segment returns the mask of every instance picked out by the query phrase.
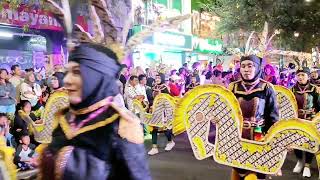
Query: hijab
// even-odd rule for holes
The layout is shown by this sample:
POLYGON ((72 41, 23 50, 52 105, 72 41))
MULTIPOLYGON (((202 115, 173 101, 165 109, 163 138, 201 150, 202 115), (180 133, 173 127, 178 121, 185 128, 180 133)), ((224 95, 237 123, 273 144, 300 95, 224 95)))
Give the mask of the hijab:
POLYGON ((159 76, 161 80, 160 84, 157 85, 164 85, 165 83, 165 75, 162 73, 160 73, 156 76, 159 76))
MULTIPOLYGON (((307 74, 308 78, 310 75, 310 69, 307 67, 303 67, 299 68, 296 72, 297 76, 299 73, 303 73, 307 74)), ((298 85, 303 87, 309 84, 310 80, 311 79, 309 79, 306 84, 300 84, 299 82, 297 83, 298 85)))
POLYGON ((71 53, 69 60, 80 64, 81 77, 83 82, 82 93, 82 102, 78 104, 74 105, 70 105, 72 109, 77 110, 88 107, 110 96, 115 96, 120 93, 117 83, 117 75, 120 70, 120 64, 118 63, 116 54, 108 48, 98 45, 88 43, 84 43, 75 48, 71 53))
POLYGON ((256 69, 254 78, 250 80, 245 80, 242 76, 241 74, 241 76, 244 82, 252 83, 253 82, 260 78, 262 72, 261 71, 262 59, 255 55, 248 55, 250 56, 245 56, 241 57, 240 62, 240 63, 246 60, 252 61, 254 63, 255 69, 256 69))
POLYGON ((59 85, 60 86, 56 89, 58 89, 64 86, 64 81, 63 81, 65 74, 62 72, 56 72, 52 75, 57 78, 59 85))

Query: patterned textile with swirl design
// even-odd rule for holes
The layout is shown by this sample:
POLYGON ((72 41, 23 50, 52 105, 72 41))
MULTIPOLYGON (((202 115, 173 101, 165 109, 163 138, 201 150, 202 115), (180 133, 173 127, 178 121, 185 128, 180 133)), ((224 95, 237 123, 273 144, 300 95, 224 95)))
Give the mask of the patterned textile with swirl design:
POLYGON ((180 98, 173 97, 167 94, 160 94, 156 96, 156 97, 153 104, 152 113, 147 113, 139 101, 135 100, 133 104, 135 112, 139 113, 141 121, 145 124, 147 125, 161 128, 172 129, 174 121, 174 112, 176 108, 176 104, 179 99, 180 98))
POLYGON ((283 114, 281 119, 271 127, 265 136, 263 141, 259 142, 248 140, 241 138, 241 128, 243 120, 242 113, 238 102, 233 93, 223 87, 216 85, 207 85, 198 87, 189 92, 178 103, 175 116, 176 121, 183 121, 194 153, 195 157, 200 160, 213 156, 214 160, 221 164, 265 174, 274 174, 280 170, 285 160, 288 149, 297 149, 313 153, 319 151, 320 136, 313 122, 302 120, 294 117, 295 112, 291 114, 293 117, 287 117, 283 114), (214 123, 216 127, 215 145, 208 141, 208 136, 210 132, 210 124, 214 123))
POLYGON ((52 139, 52 133, 54 125, 53 123, 55 114, 60 110, 65 108, 69 106, 69 102, 67 93, 64 91, 57 91, 53 93, 52 93, 49 98, 46 104, 45 109, 41 117, 42 117, 43 123, 41 124, 36 124, 29 118, 24 118, 29 121, 28 122, 29 126, 32 128, 34 135, 36 141, 40 143, 50 143, 52 139))

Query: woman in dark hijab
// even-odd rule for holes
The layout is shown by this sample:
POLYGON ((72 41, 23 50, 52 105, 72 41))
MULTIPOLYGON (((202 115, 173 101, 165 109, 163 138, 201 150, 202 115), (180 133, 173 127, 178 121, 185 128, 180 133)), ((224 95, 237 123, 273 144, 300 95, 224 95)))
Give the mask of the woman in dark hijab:
POLYGON ((156 75, 155 80, 155 85, 153 87, 153 98, 155 98, 158 94, 163 93, 169 94, 169 90, 166 84, 165 83, 165 75, 161 73, 160 73, 156 75))
POLYGON ((149 180, 151 179, 145 156, 145 151, 143 141, 143 132, 139 120, 137 119, 125 109, 121 109, 112 99, 120 92, 116 82, 117 78, 116 76, 120 68, 116 55, 110 50, 102 46, 86 43, 75 48, 71 53, 66 75, 64 79, 64 84, 69 96, 70 106, 58 113, 57 117, 59 121, 53 133, 52 141, 42 154, 41 161, 41 171, 42 179, 66 179, 70 180, 75 179, 79 180, 90 179, 108 179, 149 180))
POLYGON ((63 88, 64 84, 63 80, 65 75, 63 72, 56 72, 52 75, 51 82, 51 86, 53 90, 57 90, 63 88))
MULTIPOLYGON (((165 75, 161 73, 160 73, 156 75, 155 80, 155 84, 153 88, 153 94, 154 98, 161 93, 169 94, 169 90, 166 84, 165 83, 165 75)), ((148 153, 148 155, 155 155, 159 153, 158 147, 157 144, 158 131, 159 131, 158 127, 153 127, 152 134, 152 148, 148 153)), ((168 142, 165 148, 165 151, 171 151, 172 149, 175 145, 174 141, 172 140, 173 138, 172 130, 170 129, 166 129, 164 132, 167 138, 168 142)))

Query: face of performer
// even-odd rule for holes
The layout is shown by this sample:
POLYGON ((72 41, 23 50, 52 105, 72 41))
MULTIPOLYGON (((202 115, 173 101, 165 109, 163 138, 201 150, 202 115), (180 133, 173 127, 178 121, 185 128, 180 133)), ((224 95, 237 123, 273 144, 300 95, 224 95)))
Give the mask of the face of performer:
POLYGON ((304 73, 305 72, 301 72, 297 74, 297 80, 299 84, 306 84, 308 82, 309 78, 308 74, 304 73))
POLYGON ((311 78, 314 79, 318 79, 319 75, 318 75, 317 71, 313 71, 311 74, 311 78))
POLYGON ((241 62, 240 71, 241 74, 245 81, 246 80, 251 80, 255 77, 256 67, 254 66, 254 62, 253 62, 249 60, 245 60, 241 62))
POLYGON ((81 102, 82 100, 82 86, 83 84, 80 70, 80 66, 78 63, 74 62, 71 61, 67 66, 66 71, 67 72, 65 77, 64 78, 64 84, 69 96, 69 100, 71 104, 77 104, 81 102))
POLYGON ((161 84, 161 77, 158 75, 156 75, 155 80, 156 85, 157 84, 161 84))

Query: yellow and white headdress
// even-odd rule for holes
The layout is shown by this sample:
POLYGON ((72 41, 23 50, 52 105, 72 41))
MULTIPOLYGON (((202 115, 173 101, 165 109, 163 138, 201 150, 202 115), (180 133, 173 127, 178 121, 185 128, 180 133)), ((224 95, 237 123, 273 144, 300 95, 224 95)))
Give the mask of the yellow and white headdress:
MULTIPOLYGON (((105 0, 88 0, 89 8, 89 14, 90 18, 93 22, 93 35, 87 32, 78 24, 73 24, 72 18, 72 14, 70 8, 75 5, 79 1, 71 0, 61 0, 61 6, 53 0, 47 0, 53 6, 52 12, 54 12, 63 24, 68 38, 67 43, 68 49, 72 49, 80 43, 90 43, 102 45, 110 49, 117 54, 119 60, 122 60, 125 55, 129 53, 138 45, 142 43, 145 38, 149 36, 154 32, 159 31, 163 31, 169 28, 175 28, 182 22, 190 18, 192 15, 183 15, 170 18, 163 20, 159 20, 147 27, 142 31, 132 37, 126 42, 127 35, 131 24, 131 5, 127 6, 130 10, 126 10, 127 14, 128 20, 122 28, 117 27, 116 22, 110 9, 114 7, 109 7, 105 0)), ((130 5, 131 1, 129 0, 125 3, 130 5)))

